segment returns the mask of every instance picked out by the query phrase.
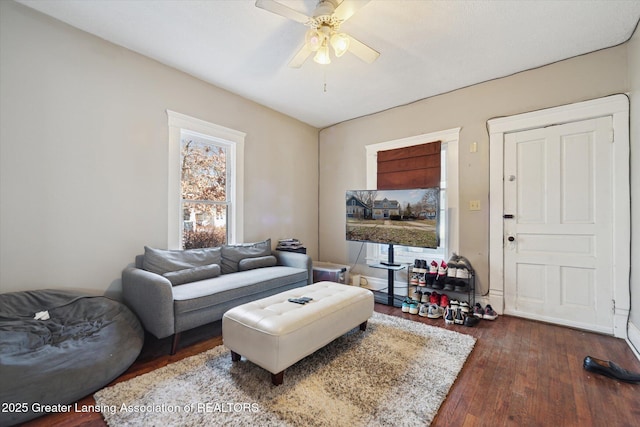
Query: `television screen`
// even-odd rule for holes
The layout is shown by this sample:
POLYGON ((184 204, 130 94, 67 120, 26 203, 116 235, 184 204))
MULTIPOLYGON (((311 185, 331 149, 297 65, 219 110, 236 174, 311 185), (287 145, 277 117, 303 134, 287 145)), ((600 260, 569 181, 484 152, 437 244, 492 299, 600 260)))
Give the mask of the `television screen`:
POLYGON ((352 190, 346 192, 346 240, 353 241, 397 245, 414 247, 435 248, 439 247, 439 235, 438 231, 440 191, 439 187, 422 189, 392 190, 352 190))

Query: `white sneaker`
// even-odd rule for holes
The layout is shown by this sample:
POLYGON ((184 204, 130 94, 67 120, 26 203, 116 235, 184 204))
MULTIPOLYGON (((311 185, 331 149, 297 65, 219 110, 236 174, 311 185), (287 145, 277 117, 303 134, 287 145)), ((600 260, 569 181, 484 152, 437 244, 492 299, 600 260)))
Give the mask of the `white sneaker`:
POLYGON ((463 313, 468 313, 470 312, 470 308, 468 302, 464 301, 461 301, 459 305, 463 313))
POLYGON ((450 324, 454 324, 454 310, 452 310, 450 306, 448 306, 445 311, 444 320, 445 318, 445 324, 449 325, 450 324))
POLYGON ((422 317, 428 317, 429 305, 427 304, 422 304, 420 307, 418 315, 422 317))
POLYGON ((466 268, 462 267, 459 267, 461 268, 457 268, 456 271, 455 277, 458 279, 469 279, 470 275, 469 276, 469 272, 466 268))
POLYGON ((428 308, 427 317, 432 319, 436 319, 444 316, 444 308, 434 304, 430 304, 428 308))
POLYGON ((409 314, 418 314, 419 310, 418 306, 419 306, 418 302, 417 301, 413 301, 410 303, 409 310, 409 314))

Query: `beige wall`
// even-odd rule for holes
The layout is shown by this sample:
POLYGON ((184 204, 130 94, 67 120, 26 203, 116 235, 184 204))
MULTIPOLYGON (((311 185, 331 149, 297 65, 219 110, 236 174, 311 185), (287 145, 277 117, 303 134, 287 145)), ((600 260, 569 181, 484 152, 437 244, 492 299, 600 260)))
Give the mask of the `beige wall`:
MULTIPOLYGON (((292 236, 302 239, 314 259, 344 263, 354 260, 358 245, 344 241, 343 191, 365 187, 365 145, 461 126, 460 153, 460 206, 467 207, 469 200, 478 199, 483 203, 481 212, 461 211, 460 253, 469 257, 478 271, 481 291, 488 289, 488 238, 489 152, 486 120, 631 90, 632 222, 640 222, 640 175, 637 171, 640 162, 640 36, 637 31, 630 43, 463 89, 327 128, 318 133, 314 128, 78 30, 12 2, 0 0, 0 292, 47 287, 71 287, 118 294, 120 271, 146 245, 164 247, 167 239, 167 108, 247 133, 245 160, 245 241, 292 236), (469 153, 471 142, 478 142, 478 153, 469 153), (292 177, 291 170, 307 172, 292 177)), ((640 276, 637 272, 640 237, 632 236, 632 307, 640 307, 640 276)), ((640 326, 640 310, 632 312, 632 323, 640 326)), ((360 265, 355 270, 381 275, 360 265)))
POLYGON ((631 256, 631 321, 634 329, 629 331, 637 351, 640 352, 640 233, 637 229, 640 225, 640 32, 637 28, 634 35, 628 44, 629 82, 631 103, 630 107, 631 123, 630 135, 631 177, 631 211, 632 233, 631 256))
POLYGON ((13 2, 0 1, 0 143, 0 243, 0 291, 72 287, 118 295, 120 288, 120 272, 147 245, 166 248, 168 205, 168 133, 166 109, 168 109, 247 133, 245 148, 245 184, 244 241, 295 236, 301 239, 314 257, 317 249, 318 140, 317 129, 83 32, 13 2))
MULTIPOLYGON (((345 189, 365 188, 365 145, 458 127, 461 127, 459 151, 460 254, 469 258, 477 272, 478 293, 486 293, 488 289, 489 223, 489 150, 486 123, 490 119, 596 98, 626 91, 628 87, 627 49, 624 45, 589 54, 419 101, 411 104, 323 129, 320 133, 320 246, 319 257, 323 260, 345 263, 354 262, 359 244, 346 242, 344 236, 345 219, 342 205, 345 189), (468 211, 469 200, 481 200, 481 211, 468 211), (470 154, 470 147, 473 142, 478 142, 478 151, 470 154)), ((367 269, 361 255, 359 264, 353 271, 380 276, 380 272, 367 269)))

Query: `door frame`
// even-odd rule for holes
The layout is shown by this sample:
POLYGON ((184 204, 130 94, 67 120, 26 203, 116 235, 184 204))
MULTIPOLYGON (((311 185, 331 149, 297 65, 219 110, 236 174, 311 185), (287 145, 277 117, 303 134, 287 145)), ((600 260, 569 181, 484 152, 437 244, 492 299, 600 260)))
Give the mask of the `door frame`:
POLYGON ((627 323, 630 307, 629 285, 630 257, 630 234, 631 230, 630 215, 629 152, 629 99, 623 93, 607 97, 505 117, 488 120, 490 165, 490 193, 489 268, 489 302, 500 315, 504 312, 504 252, 503 247, 504 231, 503 227, 504 201, 503 187, 504 155, 504 134, 607 116, 612 116, 614 145, 613 154, 613 248, 613 297, 614 301, 613 332, 615 337, 627 338, 627 323))

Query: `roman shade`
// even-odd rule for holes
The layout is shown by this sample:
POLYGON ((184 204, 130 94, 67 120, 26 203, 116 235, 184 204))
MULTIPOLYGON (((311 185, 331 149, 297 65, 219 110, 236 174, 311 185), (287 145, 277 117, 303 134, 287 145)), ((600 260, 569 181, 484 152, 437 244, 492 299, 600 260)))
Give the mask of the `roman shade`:
POLYGON ((386 190, 439 187, 441 178, 440 164, 441 152, 441 141, 436 141, 413 146, 377 152, 377 190, 386 190))

